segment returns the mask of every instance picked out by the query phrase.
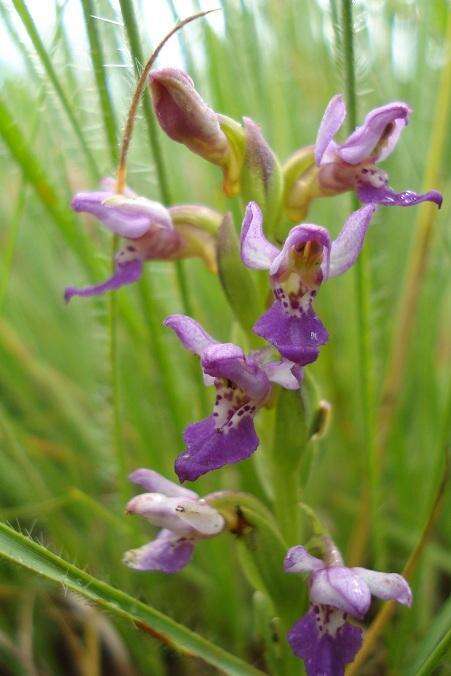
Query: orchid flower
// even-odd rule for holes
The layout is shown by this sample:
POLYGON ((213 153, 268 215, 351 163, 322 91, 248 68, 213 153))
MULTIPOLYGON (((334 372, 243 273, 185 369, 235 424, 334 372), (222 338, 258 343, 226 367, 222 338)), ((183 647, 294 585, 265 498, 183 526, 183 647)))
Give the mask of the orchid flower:
POLYGON ((194 492, 175 484, 152 470, 138 469, 128 477, 132 482, 143 487, 147 492, 137 495, 128 502, 126 509, 127 513, 143 516, 152 524, 162 529, 154 540, 140 548, 127 551, 124 557, 124 563, 130 567, 140 571, 157 570, 167 573, 175 573, 187 565, 192 557, 195 545, 200 540, 213 537, 225 529, 225 520, 218 511, 208 504, 209 495, 202 499, 194 492))
POLYGON ((168 209, 158 203, 136 195, 133 191, 127 188, 123 195, 114 194, 114 179, 107 178, 102 181, 102 189, 96 192, 77 193, 70 204, 75 211, 88 213, 95 216, 112 232, 124 238, 126 242, 116 255, 116 267, 113 276, 103 283, 83 288, 67 287, 65 291, 65 298, 67 302, 74 296, 93 296, 114 290, 137 281, 142 275, 144 260, 171 260, 194 256, 202 257, 210 270, 216 271, 214 225, 218 226, 221 218, 219 214, 205 207, 192 205, 178 206, 168 209), (207 219, 213 224, 209 232, 204 223, 207 219), (199 213, 199 226, 196 222, 196 208, 199 213))
POLYGON ((241 258, 248 268, 269 269, 270 281, 275 300, 267 312, 263 314, 253 327, 254 332, 272 343, 284 357, 301 366, 315 361, 319 352, 319 347, 328 341, 328 332, 313 310, 312 302, 321 284, 330 277, 340 275, 353 265, 363 245, 366 232, 376 207, 372 204, 366 205, 349 216, 337 238, 332 243, 327 229, 313 224, 300 224, 291 229, 281 250, 269 242, 263 234, 263 218, 260 208, 254 201, 247 205, 241 233, 241 258))
POLYGON ((362 125, 356 128, 344 142, 339 143, 334 140, 334 136, 342 126, 346 116, 346 107, 342 95, 336 95, 329 102, 321 122, 314 147, 303 149, 291 157, 285 167, 285 173, 288 183, 286 187, 286 207, 290 217, 303 217, 307 211, 309 202, 315 197, 335 195, 353 189, 362 203, 370 203, 388 206, 411 206, 426 201, 434 202, 440 209, 442 202, 442 196, 436 189, 423 194, 418 194, 412 191, 395 192, 388 184, 388 174, 376 165, 388 157, 394 149, 404 128, 408 123, 412 111, 406 103, 395 102, 376 108, 368 113, 362 125))
POLYGON ((357 567, 348 568, 344 566, 341 556, 333 544, 329 540, 329 551, 326 562, 309 554, 303 546, 292 547, 287 553, 284 563, 284 570, 289 573, 309 573, 310 610, 295 623, 289 631, 287 637, 293 652, 304 661, 308 676, 343 676, 346 664, 352 662, 362 643, 362 629, 348 621, 348 615, 361 620, 369 610, 372 595, 385 600, 392 599, 404 605, 410 606, 412 602, 412 593, 406 580, 400 574, 379 572, 357 567))
POLYGON ((181 481, 194 480, 206 473, 231 463, 236 463, 250 456, 257 448, 259 441, 255 431, 253 419, 258 409, 266 404, 270 396, 274 382, 288 389, 298 389, 301 378, 300 370, 290 361, 267 361, 267 349, 246 355, 241 348, 231 343, 220 343, 207 334, 199 324, 188 316, 174 314, 168 317, 163 324, 173 330, 186 348, 199 356, 206 385, 214 385, 217 394, 212 415, 187 427, 184 434, 186 450, 177 457, 175 471, 181 481))

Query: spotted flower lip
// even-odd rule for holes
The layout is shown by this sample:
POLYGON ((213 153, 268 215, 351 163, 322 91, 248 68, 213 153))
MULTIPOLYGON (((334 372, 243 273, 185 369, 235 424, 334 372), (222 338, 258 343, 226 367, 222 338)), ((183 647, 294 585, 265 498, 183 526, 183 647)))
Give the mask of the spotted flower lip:
POLYGON ((124 563, 130 567, 140 571, 157 570, 167 573, 175 573, 182 569, 191 559, 195 545, 198 541, 216 536, 224 530, 225 522, 220 513, 208 504, 208 496, 203 500, 194 492, 172 482, 151 470, 142 468, 133 472, 129 478, 132 482, 141 486, 149 492, 140 494, 131 499, 127 505, 125 512, 145 517, 152 525, 162 528, 153 541, 137 549, 128 551, 124 556, 124 563))
POLYGON ((83 288, 67 287, 64 296, 67 303, 73 296, 89 297, 102 294, 138 281, 142 274, 144 261, 157 259, 168 260, 190 256, 198 256, 203 258, 210 269, 215 272, 214 234, 196 226, 196 217, 199 213, 202 223, 216 216, 214 211, 188 204, 189 209, 181 206, 173 214, 161 204, 139 196, 128 187, 121 195, 115 193, 115 181, 111 177, 102 180, 100 191, 77 193, 73 198, 71 204, 74 211, 91 214, 100 220, 107 229, 125 239, 127 243, 117 252, 115 271, 111 278, 100 284, 83 288), (187 215, 187 223, 183 220, 187 215))
POLYGON ((315 159, 318 169, 318 184, 323 194, 335 194, 348 190, 355 190, 361 202, 379 204, 387 206, 412 206, 425 201, 434 202, 440 209, 442 202, 442 195, 437 191, 433 190, 423 194, 407 191, 396 193, 388 184, 388 175, 382 170, 376 167, 376 163, 385 160, 394 149, 404 128, 408 124, 412 111, 406 103, 395 102, 376 108, 368 113, 362 125, 356 128, 344 142, 338 144, 333 138, 342 126, 346 116, 346 108, 342 95, 336 95, 329 102, 319 128, 315 146, 315 159))
POLYGON ((350 215, 337 238, 332 242, 326 228, 313 224, 301 224, 292 228, 280 250, 266 239, 263 232, 263 215, 257 203, 251 201, 247 207, 241 231, 241 257, 246 267, 268 270, 275 300, 267 312, 262 315, 253 328, 254 332, 266 339, 276 347, 283 357, 302 366, 312 362, 318 357, 319 347, 328 341, 328 332, 312 309, 312 302, 323 281, 343 273, 355 262, 363 245, 365 235, 376 207, 372 204, 366 205, 350 215))
POLYGON ((214 385, 217 394, 212 415, 187 427, 184 434, 185 451, 178 456, 174 467, 180 481, 193 480, 206 473, 228 464, 239 462, 250 456, 257 448, 259 441, 255 431, 253 419, 256 413, 267 401, 274 382, 288 389, 299 389, 301 376, 293 363, 285 360, 268 362, 266 349, 246 355, 240 347, 231 343, 221 343, 213 339, 195 320, 183 315, 170 315, 163 324, 172 329, 186 348, 199 356, 206 385, 214 385))
POLYGON ((352 662, 362 643, 362 629, 347 621, 348 614, 361 620, 369 610, 372 595, 385 600, 392 599, 403 605, 411 606, 412 595, 409 585, 401 575, 394 573, 383 573, 358 567, 350 568, 344 566, 339 554, 332 563, 327 564, 322 560, 311 555, 301 545, 290 548, 285 558, 284 568, 287 573, 309 573, 309 593, 311 606, 307 614, 298 620, 289 631, 287 637, 294 653, 304 661, 309 676, 341 676, 344 672, 346 664, 352 662))

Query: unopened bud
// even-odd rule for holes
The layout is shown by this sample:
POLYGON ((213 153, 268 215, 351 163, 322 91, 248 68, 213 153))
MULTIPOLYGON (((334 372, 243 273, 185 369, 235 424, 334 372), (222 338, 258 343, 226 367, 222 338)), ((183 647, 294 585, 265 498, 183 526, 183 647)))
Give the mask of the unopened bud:
POLYGON ((328 431, 330 423, 332 411, 332 406, 327 400, 320 400, 317 408, 314 414, 310 432, 310 440, 318 440, 326 435, 328 431))
POLYGON ((233 194, 235 181, 233 176, 236 172, 237 159, 234 155, 234 148, 229 140, 227 132, 223 131, 221 117, 208 106, 196 90, 190 77, 183 71, 171 68, 165 68, 151 73, 149 79, 154 108, 159 122, 162 128, 170 138, 185 145, 194 152, 209 161, 223 168, 224 174, 224 189, 227 194, 233 194))

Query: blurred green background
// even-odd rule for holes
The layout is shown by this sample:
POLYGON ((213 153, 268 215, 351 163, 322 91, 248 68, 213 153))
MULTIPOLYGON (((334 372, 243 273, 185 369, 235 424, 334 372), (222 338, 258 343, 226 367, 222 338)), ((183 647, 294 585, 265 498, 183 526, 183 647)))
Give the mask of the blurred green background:
MULTIPOLYGON (((223 10, 184 29, 164 50, 156 65, 174 65, 188 69, 204 99, 215 109, 237 119, 246 114, 261 124, 266 138, 283 161, 298 147, 313 143, 328 98, 344 89, 340 31, 333 18, 339 4, 322 0, 228 0, 201 3, 166 0, 116 2, 105 0, 26 3, 52 69, 49 76, 20 18, 24 3, 1 1, 0 182, 0 517, 82 568, 144 600, 236 654, 265 669, 249 586, 240 572, 231 534, 201 544, 190 567, 176 577, 131 572, 120 562, 124 551, 148 541, 153 529, 124 514, 124 501, 134 493, 123 474, 143 465, 173 477, 173 459, 182 450, 181 429, 201 414, 194 360, 160 324, 167 314, 183 310, 173 264, 160 262, 146 264, 144 283, 118 292, 118 358, 123 444, 122 461, 113 437, 108 299, 76 299, 67 307, 63 301, 64 286, 89 284, 106 277, 110 263, 111 240, 95 220, 72 214, 68 206, 73 192, 96 189, 98 177, 115 173, 114 158, 139 64, 129 44, 130 10, 136 14, 143 54, 147 56, 177 17, 220 4, 223 10), (114 112, 106 133, 84 20, 94 16, 114 112)), ((393 100, 406 100, 415 112, 395 152, 384 164, 394 188, 420 190, 431 163, 438 170, 439 184, 423 186, 444 191, 444 208, 434 216, 426 246, 427 264, 416 279, 415 311, 403 350, 405 362, 384 448, 384 462, 367 545, 360 552, 361 496, 371 470, 362 422, 354 275, 352 271, 322 287, 316 309, 332 336, 312 369, 323 397, 333 404, 330 433, 319 445, 304 498, 327 523, 343 552, 367 566, 400 571, 418 540, 442 474, 450 405, 450 238, 446 205, 450 196, 450 140, 431 151, 431 142, 441 110, 437 103, 446 62, 447 3, 443 0, 369 0, 355 3, 358 120, 371 108, 393 100)), ((0 571, 0 670, 2 674, 216 674, 195 659, 180 656, 133 628, 86 605, 78 598, 2 561, 0 571)), ((415 600, 412 610, 399 612, 361 674, 410 674, 442 636, 451 619, 449 529, 445 506, 412 580, 415 600)), ((384 208, 377 213, 367 239, 371 283, 369 313, 376 407, 387 372, 409 260, 418 248, 421 208, 384 208)), ((233 210, 237 227, 242 211, 238 201, 228 202, 221 193, 219 171, 154 129, 161 150, 171 203, 204 203, 221 211, 233 210)), ((218 281, 196 260, 183 262, 195 317, 219 340, 234 339, 232 316, 218 281)), ((149 142, 149 117, 141 111, 130 155, 128 182, 137 193, 162 201, 160 178, 149 142)), ((223 487, 249 489, 270 505, 250 460, 197 482, 199 494, 223 487)), ((315 201, 308 219, 337 233, 351 208, 349 195, 315 201)))

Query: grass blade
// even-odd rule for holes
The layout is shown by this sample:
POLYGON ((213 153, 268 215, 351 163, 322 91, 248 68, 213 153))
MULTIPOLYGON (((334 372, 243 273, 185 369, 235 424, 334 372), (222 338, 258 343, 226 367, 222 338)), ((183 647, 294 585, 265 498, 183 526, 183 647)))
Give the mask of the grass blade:
POLYGON ((30 13, 23 0, 12 0, 15 8, 30 38, 49 79, 51 82, 64 109, 78 139, 82 150, 84 154, 89 168, 94 178, 98 179, 100 175, 95 159, 88 145, 79 122, 68 99, 37 29, 30 13))
POLYGON ((200 657, 209 664, 232 676, 261 676, 263 672, 249 665, 153 608, 117 589, 95 578, 88 573, 67 562, 44 547, 6 525, 0 522, 0 555, 7 559, 59 584, 81 595, 111 613, 129 620, 139 628, 165 643, 180 651, 200 657))

